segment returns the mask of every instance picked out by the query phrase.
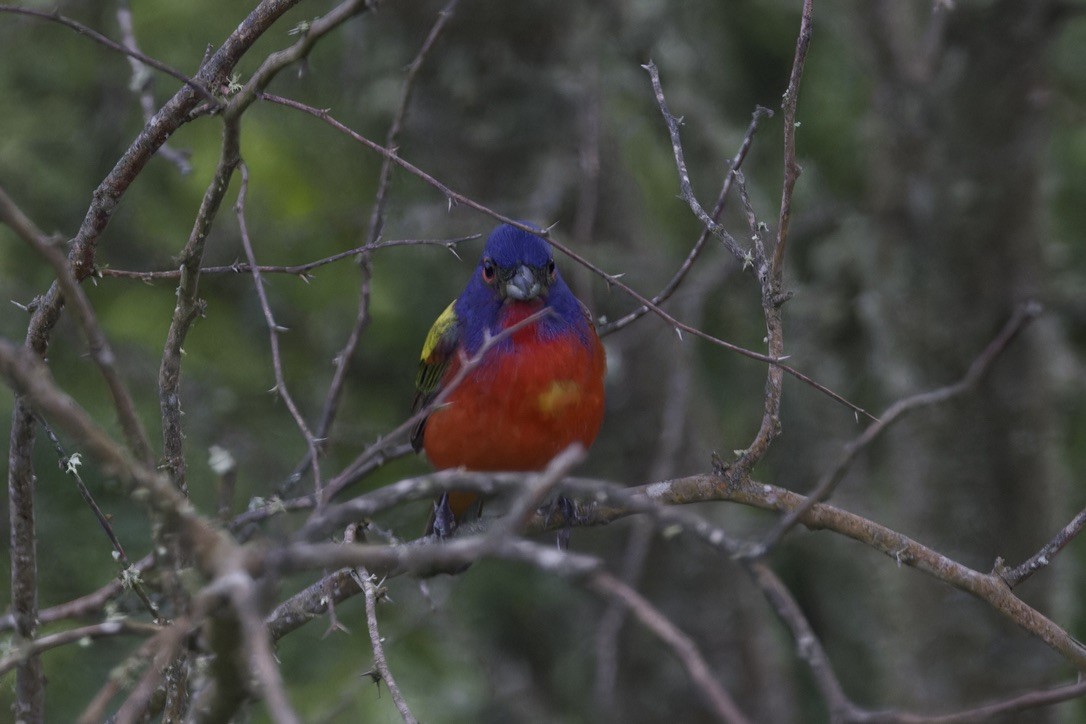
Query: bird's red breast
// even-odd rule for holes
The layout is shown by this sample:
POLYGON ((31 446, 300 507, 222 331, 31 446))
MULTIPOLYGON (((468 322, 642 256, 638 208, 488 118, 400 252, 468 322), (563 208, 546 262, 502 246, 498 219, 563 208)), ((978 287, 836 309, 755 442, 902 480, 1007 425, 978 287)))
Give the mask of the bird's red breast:
MULTIPOLYGON (((511 344, 492 349, 446 398, 446 404, 429 416, 424 433, 424 449, 431 462, 439 469, 460 467, 482 471, 542 469, 553 457, 575 441, 589 447, 599 431, 604 412, 605 352, 591 325, 586 336, 574 328, 556 335, 542 335, 538 326, 531 325, 512 334, 511 344)), ((537 310, 539 305, 517 303, 510 306, 501 321, 503 329, 519 322, 537 310)), ((462 361, 456 356, 443 377, 447 383, 456 375, 462 361)))

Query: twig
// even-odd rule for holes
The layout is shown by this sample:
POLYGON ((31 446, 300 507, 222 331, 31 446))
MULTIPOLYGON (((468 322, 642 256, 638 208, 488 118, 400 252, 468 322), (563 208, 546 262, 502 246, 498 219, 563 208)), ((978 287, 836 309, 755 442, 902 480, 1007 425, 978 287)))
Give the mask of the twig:
POLYGON ((765 536, 760 545, 751 550, 752 554, 760 555, 777 544, 780 540, 802 517, 814 504, 828 499, 837 486, 845 476, 860 453, 893 424, 910 411, 920 408, 939 404, 970 391, 982 380, 994 362, 1026 326, 1041 313, 1042 309, 1038 303, 1031 301, 1018 306, 1001 330, 973 361, 963 377, 958 382, 941 388, 898 400, 879 416, 878 421, 868 426, 858 438, 846 446, 844 452, 834 468, 827 472, 808 496, 805 504, 783 516, 765 536))
POLYGON ((82 479, 78 469, 80 464, 77 458, 67 455, 53 429, 44 419, 38 418, 38 422, 53 444, 58 456, 60 469, 72 476, 76 483, 77 490, 94 515, 110 542, 114 550, 114 557, 120 568, 119 577, 124 588, 131 588, 156 621, 160 618, 158 607, 151 601, 144 588, 140 574, 133 566, 115 532, 109 519, 100 508, 82 479))
POLYGON ((72 19, 61 15, 56 11, 43 11, 18 6, 0 5, 0 12, 27 16, 45 20, 62 25, 104 46, 133 60, 153 68, 180 81, 199 93, 202 98, 215 104, 219 104, 214 95, 201 80, 189 77, 165 63, 144 54, 133 46, 127 47, 112 40, 87 26, 72 19))
POLYGON ((284 571, 303 570, 330 564, 388 571, 409 571, 415 573, 429 573, 438 570, 452 570, 485 556, 523 562, 547 572, 581 581, 585 587, 610 599, 618 597, 648 629, 669 646, 689 673, 697 688, 705 697, 718 717, 728 722, 746 722, 745 718, 712 675, 693 642, 638 593, 602 570, 599 559, 509 537, 503 532, 495 535, 463 537, 443 542, 438 545, 393 545, 291 544, 275 556, 277 566, 284 571))
POLYGON ((275 659, 268 630, 259 611, 257 583, 239 568, 216 582, 226 586, 242 627, 244 645, 251 671, 255 674, 272 720, 278 724, 299 724, 301 720, 293 710, 288 699, 281 673, 275 659))
MULTIPOLYGON (((998 575, 979 573, 897 532, 862 517, 820 502, 809 509, 799 521, 812 530, 828 529, 858 541, 887 555, 900 565, 908 565, 984 601, 1017 625, 1045 642, 1079 670, 1086 672, 1086 648, 1062 628, 1016 597, 998 575)), ((668 505, 715 498, 785 513, 806 505, 805 497, 779 487, 748 481, 738 482, 714 476, 694 476, 640 488, 651 498, 668 505)), ((582 511, 586 521, 591 520, 593 511, 582 511)))
POLYGON ((417 724, 417 720, 413 715, 389 668, 377 622, 376 613, 377 591, 371 575, 363 567, 354 572, 354 579, 364 593, 367 627, 373 652, 374 662, 382 681, 386 684, 396 706, 406 724, 417 724))
POLYGON ((771 271, 774 286, 779 289, 782 279, 784 257, 791 214, 791 206, 793 189, 802 170, 796 160, 795 130, 796 126, 796 110, 801 79, 810 42, 813 6, 813 0, 804 0, 803 4, 801 24, 788 86, 783 98, 782 104, 784 131, 784 167, 781 205, 777 231, 777 241, 773 256, 771 271))
POLYGON ((907 715, 885 717, 884 721, 897 721, 906 724, 957 724, 967 722, 987 721, 999 716, 1048 706, 1086 696, 1086 681, 1080 680, 1074 683, 1050 689, 1043 689, 1011 697, 1005 700, 950 714, 926 716, 907 715))
MULTIPOLYGON (((748 154, 755 133, 763 120, 772 116, 772 111, 757 105, 739 149, 730 162, 729 169, 711 214, 712 221, 718 222, 726 206, 726 201, 734 180, 748 154)), ((678 269, 663 289, 652 298, 653 304, 659 305, 669 299, 682 282, 703 250, 711 232, 703 225, 699 237, 678 269)), ((619 330, 651 311, 648 306, 642 306, 615 321, 601 325, 598 333, 603 336, 619 330)))
POLYGON ((175 307, 167 333, 160 364, 158 382, 164 458, 166 467, 179 490, 187 492, 187 464, 185 456, 180 387, 184 343, 195 320, 203 315, 205 305, 198 297, 200 269, 209 232, 240 160, 238 123, 228 120, 224 125, 219 159, 214 174, 205 191, 189 237, 180 255, 179 280, 175 296, 175 307))
MULTIPOLYGON (((74 618, 84 618, 101 610, 111 600, 123 593, 124 587, 119 579, 114 578, 108 583, 92 593, 39 611, 38 616, 39 622, 43 624, 74 618)), ((152 555, 148 555, 133 564, 134 572, 141 575, 150 569, 154 562, 152 555)), ((0 617, 0 632, 11 630, 15 627, 15 616, 10 613, 0 617)))
POLYGON ((269 332, 269 337, 277 393, 281 396, 297 426, 302 434, 312 460, 315 496, 321 497, 322 485, 316 439, 308 426, 288 389, 283 371, 279 343, 279 333, 285 330, 276 323, 266 293, 256 260, 248 230, 245 213, 245 203, 249 179, 246 165, 242 161, 239 165, 241 181, 235 209, 239 225, 242 243, 251 268, 254 284, 269 332))
MULTIPOLYGON (((95 245, 99 236, 108 224, 121 197, 164 142, 184 123, 200 101, 208 97, 187 83, 169 100, 143 129, 94 192, 92 201, 73 243, 69 256, 76 279, 81 280, 93 273, 95 245)), ((214 87, 226 78, 240 59, 279 17, 301 0, 261 0, 231 34, 201 67, 194 80, 203 87, 214 87)), ((213 106, 218 107, 219 101, 214 99, 213 106)))
POLYGON ((217 557, 234 548, 234 544, 224 532, 198 513, 167 477, 132 457, 128 449, 115 442, 76 401, 57 387, 49 371, 36 353, 0 338, 0 375, 38 412, 76 439, 77 443, 99 462, 106 474, 116 476, 129 492, 141 491, 140 495, 153 512, 162 513, 168 529, 188 537, 198 569, 207 574, 214 574, 219 563, 217 557))
POLYGON ((344 567, 326 575, 281 603, 266 617, 265 622, 272 640, 276 641, 301 627, 310 620, 323 614, 329 610, 330 605, 335 605, 358 594, 362 590, 354 577, 354 569, 344 567))
MULTIPOLYGON (((740 171, 736 177, 741 202, 753 243, 750 264, 755 270, 759 281, 763 314, 765 320, 767 350, 771 356, 779 358, 784 356, 784 344, 780 288, 772 276, 766 257, 763 233, 765 226, 759 223, 748 195, 743 175, 740 171)), ((780 410, 783 388, 783 370, 771 365, 767 370, 763 399, 763 413, 758 430, 752 442, 737 460, 729 474, 738 477, 744 476, 764 457, 773 441, 781 433, 780 410)))
POLYGON ((996 562, 996 573, 1013 589, 1036 572, 1048 566, 1059 552, 1072 540, 1078 535, 1086 524, 1086 508, 1080 512, 1050 541, 1035 554, 1014 569, 1006 569, 1001 559, 996 562))
MULTIPOLYGON (((30 402, 21 396, 16 396, 12 419, 8 464, 8 497, 10 534, 11 594, 10 605, 14 632, 13 641, 16 646, 32 645, 38 627, 38 579, 37 532, 35 522, 35 477, 32 457, 35 435, 35 430, 30 402)), ((35 652, 19 660, 14 689, 15 700, 11 706, 14 720, 33 722, 44 721, 44 674, 40 657, 35 652)))
POLYGON ((525 483, 521 492, 513 502, 500 524, 494 527, 490 535, 500 537, 517 535, 523 528, 528 519, 539 507, 554 488, 560 484, 569 471, 586 457, 587 451, 580 443, 574 442, 554 456, 548 463, 544 470, 529 477, 525 483))
MULTIPOLYGON (((381 241, 367 244, 314 261, 293 265, 259 265, 255 268, 263 274, 282 274, 298 276, 305 281, 310 281, 313 277, 308 273, 314 269, 367 252, 394 247, 427 245, 454 249, 458 244, 478 239, 482 234, 473 234, 465 236, 447 239, 408 239, 381 241)), ((149 282, 161 279, 178 279, 184 273, 179 269, 152 271, 125 270, 102 267, 97 270, 97 276, 104 278, 126 278, 149 282)), ((253 269, 248 263, 237 261, 232 264, 224 266, 198 267, 200 276, 231 274, 250 274, 253 269)))
POLYGON ((89 299, 70 271, 67 261, 59 248, 26 217, 1 187, 0 189, 0 220, 8 225, 50 263, 54 270, 66 304, 74 310, 88 344, 90 355, 107 385, 129 447, 142 462, 149 464, 153 461, 149 438, 135 410, 135 404, 116 365, 116 357, 100 325, 89 299))
POLYGON ((0 660, 0 676, 4 675, 30 654, 36 655, 49 650, 63 646, 95 639, 126 635, 150 635, 158 633, 161 629, 159 625, 123 620, 111 620, 42 636, 32 641, 0 660))
POLYGON ((817 635, 791 593, 777 575, 762 561, 751 560, 744 562, 744 567, 779 617, 788 628, 795 642, 798 656, 806 662, 829 710, 830 721, 857 721, 859 709, 848 698, 817 635))
POLYGON ((676 117, 670 112, 663 91, 657 66, 651 60, 642 67, 649 75, 657 103, 666 124, 672 145, 672 149, 679 175, 680 189, 680 196, 707 230, 722 241, 724 245, 735 258, 742 262, 748 257, 749 252, 741 247, 732 235, 709 214, 704 209, 698 201, 693 191, 678 130, 682 123, 682 118, 676 117))
MULTIPOLYGON (((152 696, 167 666, 183 643, 190 630, 191 622, 189 618, 181 618, 159 632, 154 638, 147 642, 147 648, 141 649, 141 653, 145 652, 141 658, 149 658, 146 670, 131 693, 118 710, 112 721, 118 724, 134 724, 144 718, 152 696)), ((79 720, 80 724, 89 724, 103 720, 104 709, 116 691, 111 681, 84 711, 79 720)))
POLYGON ((271 81, 284 69, 306 58, 319 39, 353 17, 376 7, 372 0, 344 0, 328 12, 308 23, 298 40, 289 47, 269 54, 242 88, 232 97, 222 115, 228 120, 237 118, 256 100, 271 81))
MULTIPOLYGON (((128 59, 132 72, 132 89, 138 95, 145 123, 150 121, 156 110, 154 99, 150 89, 153 83, 152 77, 146 70, 146 64, 134 55, 129 55, 128 59)), ((117 14, 118 25, 121 31, 123 46, 130 51, 140 54, 134 31, 131 11, 128 0, 122 0, 118 3, 117 14)), ((158 154, 176 166, 181 175, 187 175, 192 169, 188 154, 175 149, 166 142, 158 150, 158 154)))
POLYGON ((615 275, 608 274, 594 264, 565 245, 553 239, 545 232, 499 213, 453 190, 424 171, 399 157, 395 151, 387 149, 359 134, 332 117, 328 111, 315 108, 300 102, 263 92, 261 99, 298 110, 313 116, 377 153, 387 158, 441 192, 452 203, 463 205, 485 214, 498 221, 538 236, 567 256, 604 279, 610 286, 617 287, 640 304, 647 307, 672 327, 754 360, 776 365, 797 379, 857 413, 871 418, 870 413, 776 358, 755 352, 724 340, 676 319, 657 305, 623 282, 615 275))
POLYGON ((670 647, 682 664, 718 719, 727 722, 740 723, 748 721, 733 700, 719 684, 692 640, 654 607, 635 590, 608 573, 600 571, 586 579, 586 586, 610 599, 619 601, 630 610, 639 621, 670 647))

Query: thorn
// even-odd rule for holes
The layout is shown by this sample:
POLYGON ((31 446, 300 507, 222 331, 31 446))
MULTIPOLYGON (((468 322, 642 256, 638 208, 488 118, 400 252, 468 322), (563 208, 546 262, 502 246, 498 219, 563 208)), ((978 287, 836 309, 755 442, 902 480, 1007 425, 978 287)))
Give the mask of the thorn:
POLYGON ((349 628, 337 620, 331 622, 325 631, 322 635, 322 639, 327 637, 336 632, 342 632, 350 635, 351 633, 349 628))
POLYGON ((559 225, 559 221, 555 221, 555 222, 548 226, 543 229, 542 235, 549 235, 549 233, 559 225))
POLYGON ((453 243, 449 243, 445 245, 449 252, 458 260, 462 262, 463 260, 459 254, 453 243))
POLYGON ((678 327, 674 327, 674 330, 676 333, 680 342, 684 341, 683 340, 682 329, 678 327))

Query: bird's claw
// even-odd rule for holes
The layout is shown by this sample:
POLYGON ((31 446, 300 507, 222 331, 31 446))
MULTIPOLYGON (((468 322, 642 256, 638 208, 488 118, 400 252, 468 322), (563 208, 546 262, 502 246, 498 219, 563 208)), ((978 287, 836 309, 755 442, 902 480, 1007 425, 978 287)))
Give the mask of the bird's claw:
POLYGON ((437 538, 443 540, 451 537, 454 533, 457 527, 457 520, 450 506, 448 492, 442 494, 438 500, 434 503, 433 520, 430 532, 437 538))
POLYGON ((557 545, 560 550, 568 550, 573 522, 582 522, 583 518, 579 513, 575 502, 568 498, 560 495, 552 503, 547 515, 548 524, 560 521, 564 523, 557 533, 557 545))

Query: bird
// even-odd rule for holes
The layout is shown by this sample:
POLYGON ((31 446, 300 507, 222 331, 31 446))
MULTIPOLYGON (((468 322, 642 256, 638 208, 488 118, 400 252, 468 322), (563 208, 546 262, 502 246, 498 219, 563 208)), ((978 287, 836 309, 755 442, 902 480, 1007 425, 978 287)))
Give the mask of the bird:
MULTIPOLYGON (((461 468, 470 471, 538 471, 574 442, 588 448, 596 438, 604 418, 606 355, 587 307, 577 299, 558 272, 551 246, 537 235, 505 223, 494 229, 464 290, 436 319, 424 341, 417 374, 413 412, 424 410, 447 389, 442 400, 414 426, 410 440, 416 451, 423 451, 435 469, 461 468), (465 364, 468 370, 455 381, 465 364), (503 330, 522 325, 502 336, 503 330)), ((463 522, 481 515, 482 499, 476 492, 449 490, 436 501, 426 528, 426 536, 449 537, 463 522)))

